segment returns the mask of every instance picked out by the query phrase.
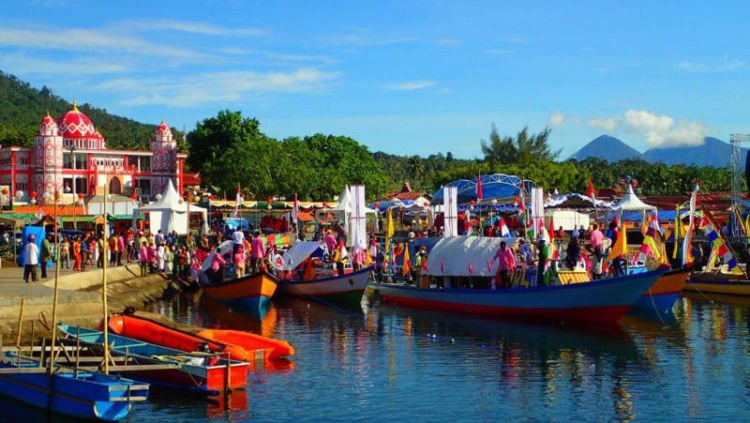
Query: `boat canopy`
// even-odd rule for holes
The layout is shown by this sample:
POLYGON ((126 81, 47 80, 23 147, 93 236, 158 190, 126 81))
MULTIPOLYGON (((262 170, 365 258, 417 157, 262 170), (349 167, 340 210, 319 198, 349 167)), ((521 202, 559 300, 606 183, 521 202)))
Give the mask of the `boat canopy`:
POLYGON ((298 266, 306 259, 312 255, 317 251, 321 249, 320 243, 316 241, 304 241, 298 240, 284 253, 283 260, 282 270, 293 270, 298 266))
POLYGON ((493 257, 504 240, 507 244, 508 248, 512 248, 516 242, 517 238, 479 237, 475 236, 456 236, 443 238, 435 244, 428 257, 428 274, 436 276, 481 277, 491 277, 495 275, 498 264, 493 262, 493 257))

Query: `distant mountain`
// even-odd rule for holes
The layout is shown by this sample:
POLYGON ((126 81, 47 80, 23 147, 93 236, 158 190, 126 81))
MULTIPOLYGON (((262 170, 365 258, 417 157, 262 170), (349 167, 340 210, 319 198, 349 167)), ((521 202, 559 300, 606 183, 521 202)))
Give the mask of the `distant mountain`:
MULTIPOLYGON (((0 71, 0 144, 7 145, 32 146, 40 121, 48 112, 54 117, 57 118, 72 108, 71 103, 56 95, 46 86, 38 89, 12 75, 0 71)), ((131 119, 110 114, 104 109, 94 107, 88 104, 78 104, 80 111, 86 114, 93 122, 97 130, 105 137, 107 147, 114 149, 148 149, 150 138, 156 125, 141 123, 131 119)))
MULTIPOLYGON (((662 162, 669 165, 678 164, 694 164, 700 166, 707 166, 722 167, 730 165, 731 151, 731 145, 714 137, 706 137, 703 145, 695 146, 660 148, 650 149, 643 153, 644 159, 653 163, 658 162, 662 162)), ((744 167, 747 149, 743 149, 741 160, 741 166, 744 167)))
POLYGON ((601 135, 588 143, 569 158, 575 159, 580 161, 590 157, 596 157, 605 159, 611 162, 615 162, 630 158, 641 158, 641 153, 629 146, 624 142, 617 138, 607 135, 601 135))

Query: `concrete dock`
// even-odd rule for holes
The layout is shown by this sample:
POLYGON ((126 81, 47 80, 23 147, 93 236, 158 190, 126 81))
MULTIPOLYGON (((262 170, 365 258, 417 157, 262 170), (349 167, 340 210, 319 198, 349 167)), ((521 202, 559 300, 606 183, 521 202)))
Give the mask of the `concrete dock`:
MULTIPOLYGON (((35 283, 24 283, 23 278, 23 268, 7 266, 5 262, 0 270, 0 334, 3 346, 16 344, 18 320, 22 301, 24 304, 21 342, 27 345, 31 341, 32 321, 37 342, 39 337, 47 333, 45 326, 51 324, 54 293, 54 267, 49 267, 46 279, 40 279, 35 283)), ((97 327, 102 318, 102 269, 93 268, 83 272, 61 269, 59 280, 58 321, 90 327, 97 327)), ((141 277, 137 262, 107 269, 108 289, 108 302, 110 313, 122 311, 128 305, 138 309, 151 302, 161 299, 168 290, 181 290, 184 286, 157 273, 141 277)))

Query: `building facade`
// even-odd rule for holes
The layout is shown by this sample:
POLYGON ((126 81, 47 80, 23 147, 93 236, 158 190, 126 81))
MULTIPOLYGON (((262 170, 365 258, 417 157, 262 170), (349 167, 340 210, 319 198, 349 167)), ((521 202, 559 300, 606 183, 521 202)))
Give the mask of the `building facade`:
POLYGON ((61 202, 66 203, 101 195, 105 192, 112 194, 148 200, 164 190, 169 179, 181 193, 184 186, 184 162, 187 155, 178 151, 177 144, 168 125, 164 122, 157 126, 151 139, 149 150, 107 150, 104 137, 96 130, 91 120, 75 106, 57 120, 48 115, 42 119, 32 147, 0 146, 0 185, 5 186, 1 191, 5 201, 12 199, 15 204, 50 202, 55 192, 62 192, 61 202))

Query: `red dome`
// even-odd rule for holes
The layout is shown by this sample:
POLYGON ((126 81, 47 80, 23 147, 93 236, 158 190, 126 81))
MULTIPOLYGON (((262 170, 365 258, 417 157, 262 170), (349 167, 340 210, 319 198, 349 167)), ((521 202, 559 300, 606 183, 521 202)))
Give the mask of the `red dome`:
POLYGON ((59 125, 62 136, 66 139, 87 138, 98 138, 96 135, 97 133, 95 128, 88 116, 78 110, 76 106, 74 105, 73 109, 63 115, 60 119, 59 125))
POLYGON ((155 134, 158 135, 167 135, 172 136, 171 131, 169 127, 164 120, 163 122, 162 120, 161 124, 156 127, 155 134))
POLYGON ((39 131, 39 135, 51 135, 58 136, 58 127, 57 123, 54 118, 53 118, 48 114, 40 121, 39 131))

